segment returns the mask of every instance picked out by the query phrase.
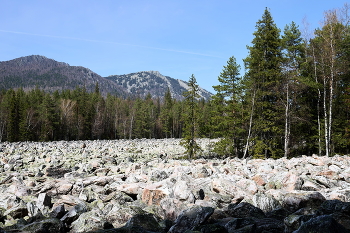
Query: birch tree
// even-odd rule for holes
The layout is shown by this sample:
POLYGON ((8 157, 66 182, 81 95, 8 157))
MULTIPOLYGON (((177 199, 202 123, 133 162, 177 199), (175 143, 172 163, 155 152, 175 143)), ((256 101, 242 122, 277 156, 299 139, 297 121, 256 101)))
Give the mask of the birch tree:
POLYGON ((293 21, 291 24, 286 26, 284 30, 284 34, 282 35, 283 53, 283 87, 282 91, 284 96, 285 119, 284 134, 284 157, 288 157, 289 153, 289 148, 291 132, 291 119, 293 112, 293 108, 295 108, 297 104, 296 94, 297 94, 299 88, 301 72, 300 69, 301 64, 304 60, 304 46, 302 43, 301 33, 296 25, 293 21))

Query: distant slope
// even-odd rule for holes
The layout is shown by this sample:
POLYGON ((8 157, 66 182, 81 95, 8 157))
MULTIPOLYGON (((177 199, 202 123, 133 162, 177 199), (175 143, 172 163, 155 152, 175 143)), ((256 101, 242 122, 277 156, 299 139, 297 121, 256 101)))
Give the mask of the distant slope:
MULTIPOLYGON (((111 80, 123 87, 123 90, 127 93, 134 95, 138 95, 144 97, 149 93, 154 97, 163 97, 168 88, 169 88, 173 98, 178 99, 183 99, 182 93, 189 89, 187 82, 178 79, 174 79, 168 76, 164 76, 157 71, 143 71, 134 73, 121 75, 113 75, 106 78, 111 80)), ((199 94, 203 99, 208 99, 213 95, 207 91, 200 87, 199 94)))
MULTIPOLYGON (((84 87, 91 93, 95 88, 97 82, 101 92, 104 96, 108 93, 124 97, 131 96, 145 97, 149 92, 154 98, 163 97, 169 87, 173 98, 182 99, 182 93, 189 88, 186 82, 161 75, 158 71, 146 71, 122 75, 114 75, 104 78, 87 68, 79 66, 71 66, 66 63, 57 61, 38 55, 32 55, 30 56, 22 57, 7 61, 0 62, 0 89, 13 89, 22 87, 26 90, 30 90, 38 87, 46 91, 51 92, 58 90, 73 89, 77 87, 84 87)), ((200 94, 202 98, 208 99, 212 94, 200 87, 200 94)))
POLYGON ((125 95, 122 89, 114 82, 104 78, 87 68, 79 66, 71 66, 66 63, 60 62, 38 55, 33 55, 15 59, 8 61, 0 62, 0 89, 4 89, 17 88, 21 87, 27 90, 33 89, 37 86, 45 91, 52 92, 56 90, 73 89, 77 87, 86 87, 87 91, 93 91, 95 87, 96 83, 98 83, 102 94, 106 95, 107 93, 125 95))

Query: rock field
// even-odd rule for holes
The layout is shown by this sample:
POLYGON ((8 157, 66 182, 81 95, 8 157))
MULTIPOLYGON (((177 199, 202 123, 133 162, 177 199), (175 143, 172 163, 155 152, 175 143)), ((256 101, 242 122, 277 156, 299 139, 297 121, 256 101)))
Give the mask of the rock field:
MULTIPOLYGON (((35 232, 40 233, 91 232, 132 232, 155 233, 206 232, 204 233, 285 232, 303 233, 310 232, 350 232, 350 157, 337 155, 333 157, 311 156, 302 156, 290 159, 266 160, 241 159, 233 158, 217 159, 208 157, 191 160, 176 159, 184 154, 184 149, 179 143, 179 139, 138 139, 140 140, 78 141, 0 143, 0 232, 35 232)), ((210 145, 216 140, 200 139, 199 143, 204 150, 202 155, 210 155, 210 145)))

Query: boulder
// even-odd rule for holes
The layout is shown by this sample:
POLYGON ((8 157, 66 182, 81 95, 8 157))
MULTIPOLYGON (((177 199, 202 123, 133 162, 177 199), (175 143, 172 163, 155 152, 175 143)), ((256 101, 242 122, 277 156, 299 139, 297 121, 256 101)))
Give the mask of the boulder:
POLYGON ((213 214, 214 210, 213 208, 209 207, 208 207, 195 206, 191 208, 184 211, 179 215, 175 221, 173 226, 169 229, 169 233, 180 233, 184 232, 188 230, 192 230, 202 224, 213 214))
POLYGON ((67 225, 69 225, 74 221, 79 218, 79 216, 83 213, 87 212, 88 211, 88 207, 83 203, 78 203, 80 204, 75 205, 72 209, 65 214, 60 220, 67 225))
POLYGON ((249 203, 245 202, 242 202, 238 204, 230 204, 227 211, 230 216, 238 218, 265 218, 266 216, 262 210, 249 203))
POLYGON ((64 233, 67 231, 66 230, 63 223, 58 219, 56 218, 48 218, 50 219, 45 219, 40 221, 34 222, 27 225, 26 225, 20 229, 20 232, 43 233, 43 232, 48 233, 64 233))
POLYGON ((292 233, 306 233, 313 232, 332 233, 349 233, 350 231, 346 229, 340 224, 332 217, 328 215, 323 215, 312 218, 301 224, 301 226, 295 231, 292 233))

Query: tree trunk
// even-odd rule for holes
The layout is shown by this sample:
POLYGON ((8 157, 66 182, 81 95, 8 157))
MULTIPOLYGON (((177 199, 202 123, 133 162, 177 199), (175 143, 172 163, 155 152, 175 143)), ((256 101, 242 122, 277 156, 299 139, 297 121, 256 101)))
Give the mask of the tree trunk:
POLYGON ((246 142, 246 144, 244 152, 243 158, 246 158, 249 146, 250 139, 251 135, 252 127, 253 117, 255 102, 255 96, 256 92, 255 89, 253 94, 252 101, 252 106, 250 114, 249 127, 248 134, 246 142))
MULTIPOLYGON (((319 154, 317 155, 321 156, 322 152, 321 141, 321 130, 320 107, 321 97, 321 93, 319 88, 317 88, 318 93, 317 104, 317 113, 318 131, 318 146, 319 154)), ((316 83, 318 83, 317 72, 317 64, 316 60, 315 49, 313 45, 312 48, 313 57, 314 69, 314 74, 316 83)))
POLYGON ((285 132, 284 149, 284 157, 287 158, 289 154, 289 139, 290 133, 289 116, 289 84, 287 81, 286 99, 285 116, 285 132))
POLYGON ((326 78, 324 78, 324 88, 323 99, 324 115, 325 133, 325 154, 328 158, 329 154, 329 137, 328 132, 329 134, 328 123, 328 118, 327 107, 326 100, 327 102, 326 93, 327 90, 326 85, 326 78))

